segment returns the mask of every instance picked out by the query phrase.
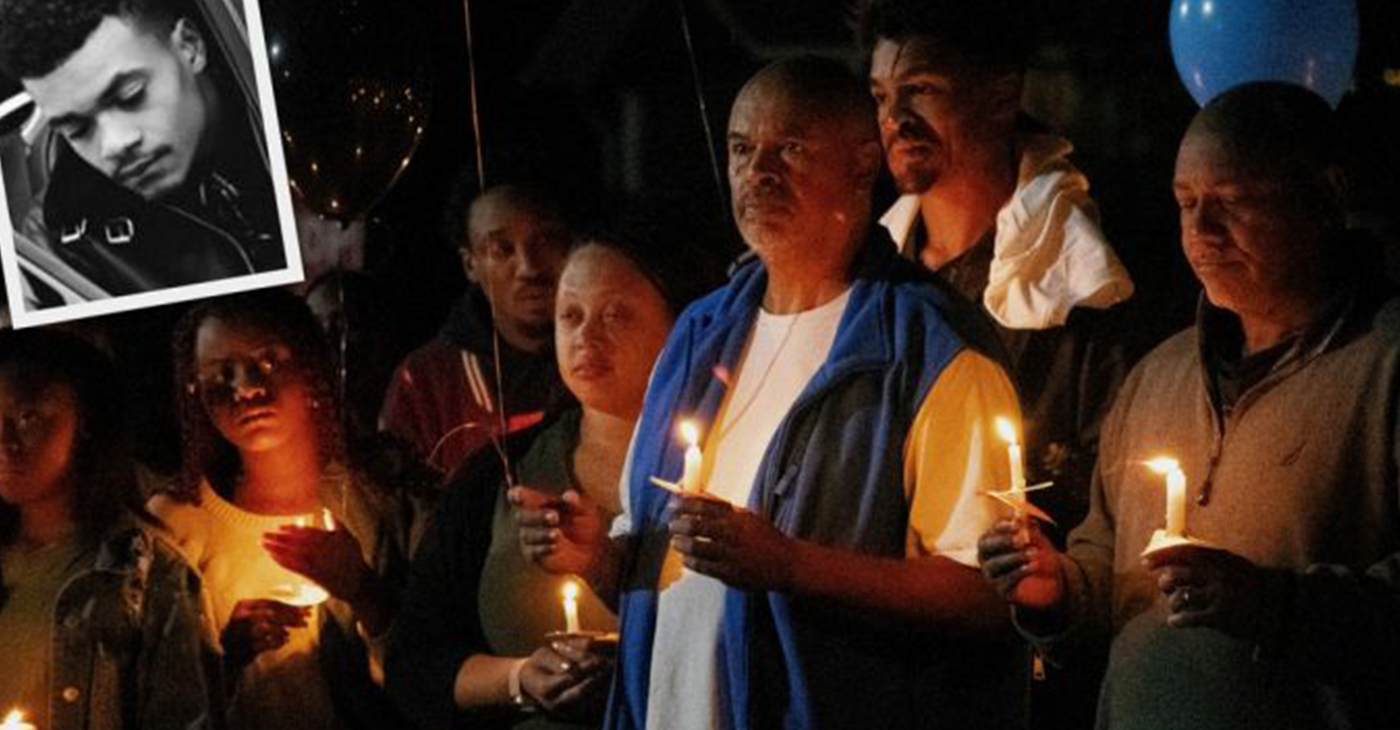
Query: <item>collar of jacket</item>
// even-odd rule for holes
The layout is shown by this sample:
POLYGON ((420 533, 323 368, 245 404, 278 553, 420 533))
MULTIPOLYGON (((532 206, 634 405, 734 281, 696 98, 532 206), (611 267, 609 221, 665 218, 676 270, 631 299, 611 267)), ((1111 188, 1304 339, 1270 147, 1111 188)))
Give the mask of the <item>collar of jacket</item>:
POLYGON ((136 525, 128 521, 115 528, 98 545, 93 567, 94 571, 125 575, 145 573, 154 557, 154 547, 148 534, 136 525))
MULTIPOLYGON (((1073 148, 1068 140, 1053 134, 1028 128, 1018 132, 1016 143, 1018 162, 1017 184, 1010 198, 999 209, 995 218, 992 263, 981 303, 997 322, 1010 329, 1041 330, 1063 325, 1074 308, 1106 309, 1130 297, 1134 290, 1132 280, 1099 229, 1097 210, 1088 194, 1088 179, 1067 160, 1073 148)), ((901 197, 880 219, 902 251, 909 246, 921 214, 919 195, 911 194, 901 197)))
MULTIPOLYGON (((677 324, 655 369, 632 449, 633 467, 629 477, 629 500, 636 527, 661 518, 669 494, 648 484, 651 476, 675 480, 683 468, 684 448, 675 437, 674 421, 692 419, 704 434, 712 425, 743 352, 767 287, 767 269, 756 259, 739 266, 728 285, 689 308, 677 324)), ((885 293, 903 283, 928 282, 927 272, 898 256, 883 238, 871 238, 854 261, 850 297, 828 356, 801 393, 790 412, 797 412, 831 385, 856 372, 889 367, 898 356, 903 338, 918 336, 907 329, 904 314, 885 293)), ((949 296, 931 284, 918 290, 942 311, 946 311, 949 296)))
MULTIPOLYGON (((1319 356, 1341 346, 1363 321, 1374 315, 1378 307, 1393 296, 1393 286, 1376 276, 1369 276, 1364 273, 1345 283, 1316 320, 1301 331, 1296 342, 1265 377, 1240 396, 1235 406, 1236 411, 1243 409, 1256 397, 1304 367, 1319 356)), ((1211 400, 1214 412, 1218 413, 1221 405, 1211 383, 1212 378, 1210 350, 1219 347, 1227 326, 1239 327, 1238 315, 1211 304, 1203 291, 1198 300, 1196 319, 1197 356, 1201 364, 1200 371, 1207 395, 1211 400)))

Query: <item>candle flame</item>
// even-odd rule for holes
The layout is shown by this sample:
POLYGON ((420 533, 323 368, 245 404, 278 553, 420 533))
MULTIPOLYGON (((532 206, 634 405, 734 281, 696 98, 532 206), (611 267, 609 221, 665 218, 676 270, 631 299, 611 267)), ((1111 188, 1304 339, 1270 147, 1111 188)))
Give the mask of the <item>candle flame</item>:
POLYGON ((15 708, 8 714, 0 725, 0 730, 6 730, 24 728, 32 728, 33 726, 26 723, 24 714, 19 708, 15 708))
POLYGON ((1157 474, 1165 475, 1179 470, 1179 462, 1175 459, 1168 457, 1159 457, 1143 463, 1157 474))
POLYGON ((323 508, 322 515, 324 524, 327 530, 335 531, 336 527, 336 522, 331 512, 327 509, 323 508))
POLYGON ((698 446, 699 438, 699 431, 697 426, 691 421, 682 421, 679 425, 679 429, 683 439, 686 441, 688 445, 698 446))
POLYGON ((995 427, 999 437, 1008 444, 1014 444, 1018 443, 1017 435, 1013 424, 1010 419, 1003 417, 997 417, 995 421, 995 427))
POLYGON ((576 582, 571 581, 564 583, 562 590, 563 595, 566 600, 574 600, 578 598, 579 588, 576 582))

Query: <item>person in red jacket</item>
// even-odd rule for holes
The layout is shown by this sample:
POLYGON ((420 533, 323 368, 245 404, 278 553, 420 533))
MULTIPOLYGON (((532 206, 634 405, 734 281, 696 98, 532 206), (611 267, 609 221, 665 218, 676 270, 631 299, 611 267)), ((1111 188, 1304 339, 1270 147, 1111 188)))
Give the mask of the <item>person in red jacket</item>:
POLYGON ((493 186, 467 204, 466 195, 475 180, 463 174, 447 204, 446 221, 450 239, 460 242, 459 255, 471 287, 453 307, 439 335, 413 352, 400 364, 391 382, 379 417, 379 427, 411 442, 429 463, 447 473, 502 432, 516 430, 541 422, 545 412, 567 397, 559 377, 551 344, 555 288, 572 237, 558 205, 541 190, 515 185, 493 186))

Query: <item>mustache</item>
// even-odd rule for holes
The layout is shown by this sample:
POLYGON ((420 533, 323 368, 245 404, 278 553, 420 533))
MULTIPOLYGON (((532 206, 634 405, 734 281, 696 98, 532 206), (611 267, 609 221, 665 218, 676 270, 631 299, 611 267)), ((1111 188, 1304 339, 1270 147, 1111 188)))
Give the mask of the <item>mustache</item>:
POLYGON ((935 143, 936 139, 931 129, 926 125, 914 120, 902 120, 893 131, 886 136, 892 141, 900 141, 931 144, 935 143))
POLYGON ((738 201, 741 206, 779 202, 784 203, 792 200, 792 193, 786 186, 774 181, 768 181, 752 186, 748 186, 741 189, 737 197, 738 201))

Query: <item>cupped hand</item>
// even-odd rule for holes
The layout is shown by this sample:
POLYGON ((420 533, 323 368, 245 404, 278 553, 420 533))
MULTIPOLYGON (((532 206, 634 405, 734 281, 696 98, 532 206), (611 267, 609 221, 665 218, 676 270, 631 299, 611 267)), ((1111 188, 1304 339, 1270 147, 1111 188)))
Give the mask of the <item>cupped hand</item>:
POLYGON ((230 620, 221 633, 221 643, 227 660, 236 666, 243 666, 249 663, 261 653, 278 649, 286 643, 291 629, 305 627, 310 608, 296 607, 268 599, 246 599, 238 602, 234 607, 230 620))
POLYGON ((1187 545, 1157 552, 1145 557, 1143 562, 1146 568, 1157 573, 1157 584, 1167 601, 1167 625, 1178 628, 1201 627, 1215 628, 1240 638, 1255 639, 1271 610, 1279 610, 1273 594, 1280 583, 1271 572, 1261 568, 1245 558, 1222 549, 1187 545))
POLYGON ((286 569, 312 580, 333 596, 343 601, 352 602, 366 593, 366 589, 374 580, 373 572, 363 559, 359 543, 351 533, 342 526, 332 530, 288 525, 274 532, 264 533, 263 546, 277 563, 286 569))
POLYGON ((535 704, 551 715, 581 719, 600 717, 606 699, 613 663, 609 657, 596 651, 588 637, 579 636, 556 639, 532 654, 520 671, 521 691, 535 704))

